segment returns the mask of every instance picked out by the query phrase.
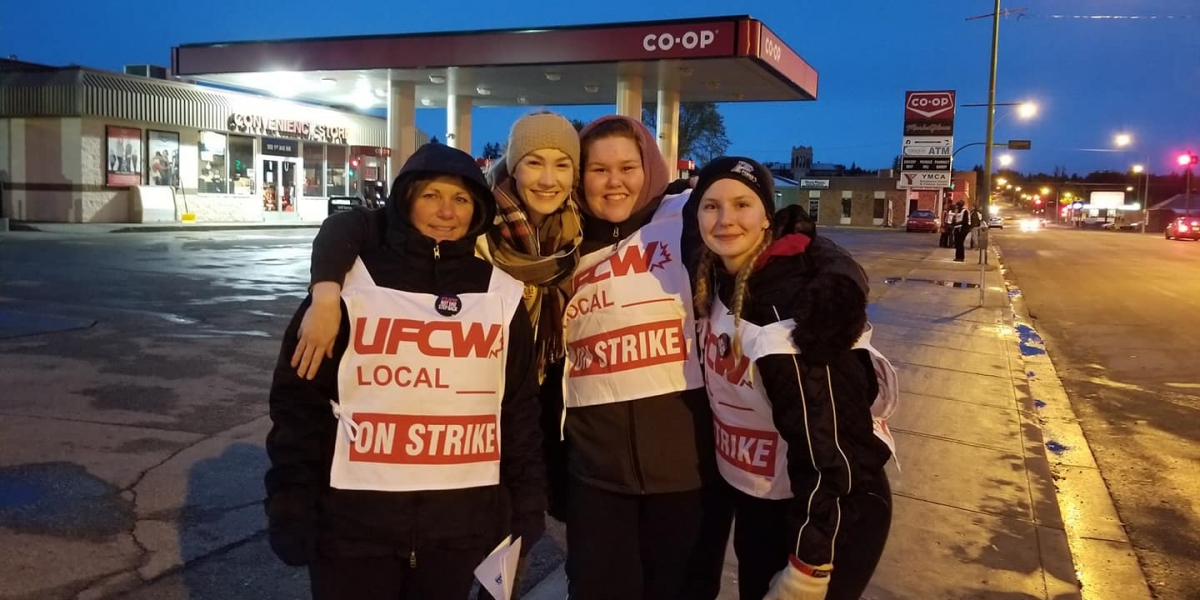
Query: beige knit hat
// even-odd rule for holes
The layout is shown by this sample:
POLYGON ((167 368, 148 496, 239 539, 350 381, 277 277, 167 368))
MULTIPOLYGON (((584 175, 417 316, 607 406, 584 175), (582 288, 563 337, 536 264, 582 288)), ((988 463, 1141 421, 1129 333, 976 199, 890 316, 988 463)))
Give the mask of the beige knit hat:
POLYGON ((535 151, 548 148, 557 149, 568 155, 573 162, 576 179, 578 179, 580 155, 579 136, 571 122, 561 115, 547 111, 529 114, 516 121, 511 128, 505 160, 511 173, 518 161, 526 155, 535 151))

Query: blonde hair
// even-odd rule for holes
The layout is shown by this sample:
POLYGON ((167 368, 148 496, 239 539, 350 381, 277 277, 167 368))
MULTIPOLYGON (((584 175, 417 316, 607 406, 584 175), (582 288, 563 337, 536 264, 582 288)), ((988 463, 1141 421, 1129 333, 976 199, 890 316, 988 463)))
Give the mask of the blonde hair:
MULTIPOLYGON (((748 287, 748 281, 759 259, 773 241, 773 235, 770 230, 766 230, 762 239, 750 258, 742 266, 736 274, 732 302, 729 308, 734 317, 734 332, 732 346, 734 357, 738 359, 742 356, 739 327, 748 287)), ((711 249, 705 246, 699 259, 694 294, 694 305, 697 318, 706 318, 710 315, 713 298, 713 279, 718 257, 711 249)))

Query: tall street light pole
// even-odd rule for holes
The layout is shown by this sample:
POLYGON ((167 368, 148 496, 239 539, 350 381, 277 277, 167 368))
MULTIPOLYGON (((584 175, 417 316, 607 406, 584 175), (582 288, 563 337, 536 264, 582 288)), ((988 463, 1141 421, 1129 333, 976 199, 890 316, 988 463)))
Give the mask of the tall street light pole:
MULTIPOLYGON (((984 216, 989 214, 990 197, 992 190, 992 166, 994 135, 996 94, 996 81, 998 54, 999 31, 1001 11, 1001 0, 994 0, 993 21, 988 100, 985 146, 984 169, 984 178, 979 209, 984 216)), ((980 239, 980 292, 979 307, 984 306, 984 294, 985 290, 984 281, 987 252, 987 237, 986 232, 980 239)))
MULTIPOLYGON (((1140 195, 1143 211, 1141 222, 1141 233, 1145 234, 1147 225, 1149 203, 1148 192, 1149 171, 1144 164, 1136 164, 1131 168, 1135 174, 1143 174, 1142 190, 1140 195)), ((1150 164, 1148 160, 1146 164, 1150 164)))

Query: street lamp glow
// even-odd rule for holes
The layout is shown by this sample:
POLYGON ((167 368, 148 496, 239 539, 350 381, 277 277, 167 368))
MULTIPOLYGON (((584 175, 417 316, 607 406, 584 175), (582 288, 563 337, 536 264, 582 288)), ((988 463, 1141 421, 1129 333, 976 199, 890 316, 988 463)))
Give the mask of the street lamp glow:
POLYGON ((1036 115, 1038 111, 1038 106, 1032 102, 1026 102, 1019 105, 1017 110, 1018 116, 1022 119, 1029 119, 1036 115))
POLYGON ((1013 185, 1009 184, 1005 185, 1006 189, 1013 189, 1013 185))
POLYGON ((1119 147, 1124 147, 1128 146, 1132 143, 1132 139, 1131 135, 1122 133, 1115 136, 1114 139, 1114 144, 1119 147))
POLYGON ((1042 187, 1040 190, 1041 195, 1045 196, 1049 194, 1051 190, 1047 187, 1042 187))
POLYGON ((1002 167, 1006 167, 1010 166, 1013 162, 1013 157, 1008 154, 1003 154, 998 157, 998 162, 1002 167))
POLYGON ((1014 188, 1016 189, 1015 190, 1019 192, 1022 191, 1022 187, 1018 186, 1014 188))
POLYGON ((1143 165, 1139 164, 1135 164, 1134 166, 1133 164, 1132 171, 1137 174, 1138 174, 1142 173, 1145 169, 1143 165))
POLYGON ((1135 190, 1134 189, 1132 186, 1127 186, 1126 190, 1127 192, 1131 192, 1135 190))
POLYGON ((1007 180, 1003 178, 999 178, 996 182, 998 186, 1003 186, 1007 184, 1007 180))

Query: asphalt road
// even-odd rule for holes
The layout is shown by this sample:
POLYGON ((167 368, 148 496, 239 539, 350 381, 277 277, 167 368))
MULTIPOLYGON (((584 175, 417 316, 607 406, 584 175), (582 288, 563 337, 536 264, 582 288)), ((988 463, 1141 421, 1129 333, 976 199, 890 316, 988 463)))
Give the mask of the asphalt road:
POLYGON ((1006 231, 996 236, 1010 279, 1019 288, 1067 392, 1154 593, 1163 600, 1200 599, 1200 255, 1200 243, 1131 233, 1052 228, 1032 233, 1006 231))

